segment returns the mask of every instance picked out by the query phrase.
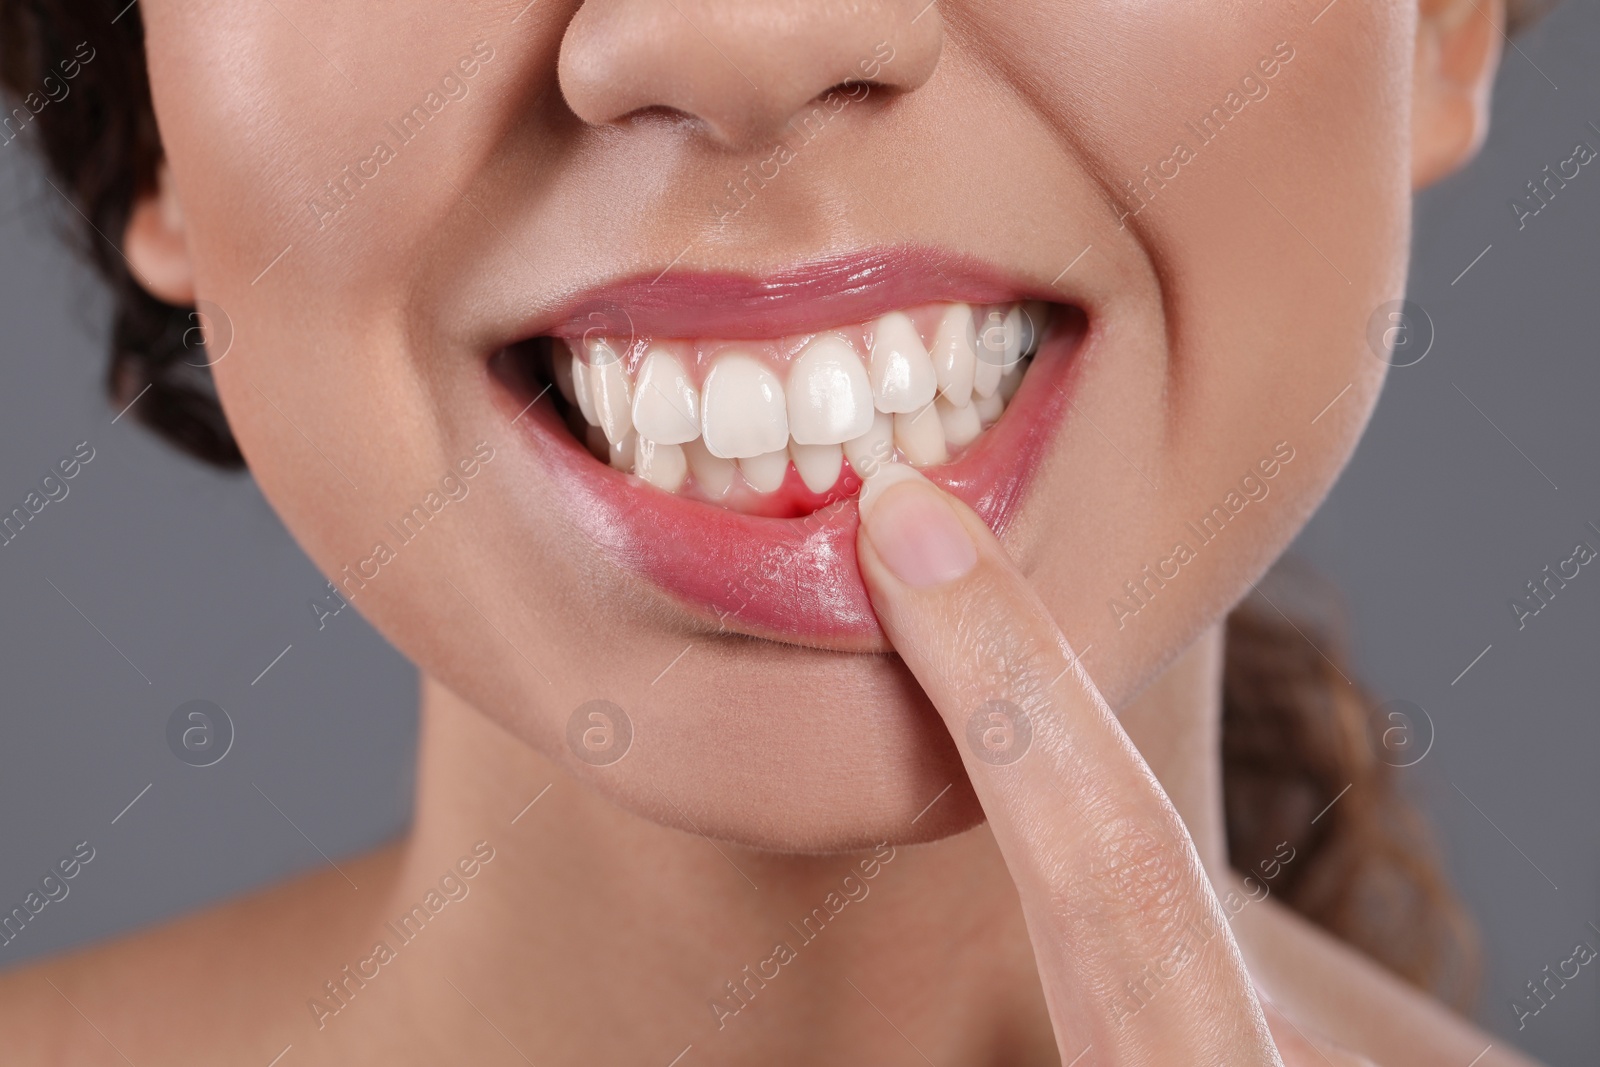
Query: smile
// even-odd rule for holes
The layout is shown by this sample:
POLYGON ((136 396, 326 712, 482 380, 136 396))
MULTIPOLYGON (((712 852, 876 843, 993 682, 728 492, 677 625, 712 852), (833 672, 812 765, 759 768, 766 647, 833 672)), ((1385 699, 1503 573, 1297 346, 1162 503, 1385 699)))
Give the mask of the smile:
POLYGON ((1059 421, 1087 317, 1076 305, 1044 302, 980 269, 912 257, 821 265, 794 277, 752 282, 690 275, 651 283, 647 300, 632 282, 587 295, 540 334, 507 347, 492 363, 507 405, 515 404, 548 472, 565 486, 558 505, 619 567, 640 575, 715 628, 834 648, 870 650, 884 640, 855 566, 856 493, 880 465, 908 463, 968 502, 997 533, 1008 525, 1059 421))

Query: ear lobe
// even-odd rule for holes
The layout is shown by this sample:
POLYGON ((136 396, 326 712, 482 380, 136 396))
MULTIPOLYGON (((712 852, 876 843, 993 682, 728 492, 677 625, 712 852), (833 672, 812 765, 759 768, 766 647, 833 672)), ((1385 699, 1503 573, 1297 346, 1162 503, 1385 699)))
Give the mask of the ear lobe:
POLYGON ((191 305, 195 299, 193 267, 189 252, 184 217, 167 165, 163 161, 158 172, 156 189, 139 196, 128 219, 123 241, 123 250, 138 281, 157 299, 176 306, 191 305))
POLYGON ((1415 59, 1412 126, 1413 189, 1419 189, 1445 177, 1467 163, 1481 147, 1488 131, 1492 85, 1501 54, 1505 21, 1505 0, 1420 0, 1415 59))

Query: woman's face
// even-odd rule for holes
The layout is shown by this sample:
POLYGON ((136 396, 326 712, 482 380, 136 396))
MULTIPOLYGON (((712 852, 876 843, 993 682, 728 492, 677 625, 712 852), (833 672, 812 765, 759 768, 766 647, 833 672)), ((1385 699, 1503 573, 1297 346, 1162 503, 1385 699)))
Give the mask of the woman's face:
MULTIPOLYGON (((884 432, 995 524, 1113 706, 1125 701, 1239 598, 1300 527, 1346 459, 1378 393, 1385 365, 1369 344, 1369 319, 1403 291, 1409 232, 1411 63, 1417 9, 1407 0, 1272 3, 1007 2, 732 3, 721 0, 397 0, 386 5, 142 3, 157 113, 200 299, 223 309, 234 341, 213 369, 226 413, 256 479, 299 541, 348 598, 427 673, 614 800, 659 820, 767 847, 817 849, 942 836, 981 817, 963 783, 914 824, 913 817, 962 773, 954 745, 882 638, 855 575, 853 478, 828 493, 736 487, 711 501, 733 455, 753 484, 786 438, 884 432), (601 423, 638 412, 615 397, 660 395, 652 426, 690 406, 686 477, 670 445, 640 460, 673 494, 591 456, 584 415, 548 384, 571 341, 589 356, 577 376, 601 423), (993 426, 1018 371, 982 397, 961 376, 1000 378, 1007 308, 1025 300, 1038 350, 993 426), (579 757, 596 698, 626 710, 633 741, 620 762, 579 757), (943 407, 875 418, 861 390, 883 405, 920 404, 937 387, 943 407)), ((810 439, 812 469, 840 453, 810 439)))

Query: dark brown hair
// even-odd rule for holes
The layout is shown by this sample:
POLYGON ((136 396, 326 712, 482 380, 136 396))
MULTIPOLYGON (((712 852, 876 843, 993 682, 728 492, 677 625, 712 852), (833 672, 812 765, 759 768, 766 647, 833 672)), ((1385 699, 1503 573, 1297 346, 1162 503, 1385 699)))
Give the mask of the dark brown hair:
POLYGON ((1280 901, 1416 985, 1465 1011, 1476 993, 1478 958, 1476 931, 1444 875, 1425 822, 1399 789, 1399 770, 1426 755, 1432 725, 1413 712, 1388 712, 1352 678, 1337 594, 1303 564, 1283 560, 1258 590, 1227 617, 1223 694, 1222 754, 1224 798, 1230 865, 1244 874, 1277 873, 1266 885, 1280 901), (1286 841, 1295 858, 1279 867, 1272 862, 1286 841))
MULTIPOLYGON (((1231 863, 1240 872, 1259 872, 1286 841, 1296 852, 1269 886, 1287 905, 1416 984, 1460 1005, 1470 999, 1475 952, 1472 932, 1429 848, 1421 819, 1397 790, 1393 766, 1383 760, 1374 701, 1348 679, 1338 628, 1326 615, 1300 614, 1291 622, 1258 596, 1237 607, 1228 618, 1222 743, 1227 830, 1231 863)), ((129 0, 0 0, 0 85, 10 90, 17 106, 0 118, 0 146, 28 138, 43 157, 50 180, 75 210, 63 211, 71 238, 112 290, 114 301, 107 391, 118 408, 139 397, 133 417, 186 453, 223 468, 243 468, 243 460, 216 400, 204 359, 195 355, 194 309, 170 306, 147 293, 133 277, 118 245, 137 196, 154 190, 162 151, 147 80, 141 18, 129 0), (79 58, 70 79, 61 63, 79 58)), ((1554 5, 1553 0, 1509 0, 1509 30, 1520 30, 1554 5)))

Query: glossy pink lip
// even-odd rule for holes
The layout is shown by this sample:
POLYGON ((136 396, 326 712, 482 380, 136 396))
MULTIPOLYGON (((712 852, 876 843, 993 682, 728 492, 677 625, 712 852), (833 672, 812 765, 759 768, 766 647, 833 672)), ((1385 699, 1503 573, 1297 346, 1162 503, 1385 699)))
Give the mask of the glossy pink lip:
MULTIPOLYGON (((556 505, 617 567, 646 579, 712 627, 761 637, 840 650, 877 651, 889 648, 860 578, 855 547, 859 514, 854 496, 799 518, 771 518, 743 514, 665 492, 596 461, 568 431, 550 399, 535 404, 521 419, 556 487, 556 505)), ((1001 285, 989 271, 976 279, 948 258, 926 257, 920 270, 900 256, 873 255, 762 281, 684 274, 667 290, 680 295, 677 305, 630 282, 576 299, 557 321, 546 321, 544 334, 570 335, 594 327, 591 311, 626 311, 641 336, 764 336, 820 330, 896 308, 941 299, 998 302, 1032 297, 1016 285, 1001 285), (689 293, 717 304, 702 311, 684 305, 689 293)), ((955 460, 924 473, 970 505, 998 535, 1008 528, 1062 418, 1086 325, 1083 312, 1068 307, 1057 318, 1003 417, 955 460)), ((502 388, 497 397, 512 415, 527 401, 502 388)))
POLYGON ((527 321, 513 339, 550 335, 573 338, 585 335, 676 338, 757 339, 812 332, 842 324, 866 321, 886 312, 925 303, 948 300, 975 303, 998 303, 1030 299, 1074 303, 1074 296, 1062 289, 1023 285, 975 259, 926 248, 907 246, 825 259, 757 278, 670 268, 652 277, 638 277, 577 294, 558 308, 527 321))

